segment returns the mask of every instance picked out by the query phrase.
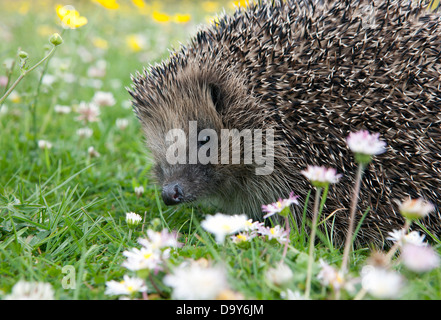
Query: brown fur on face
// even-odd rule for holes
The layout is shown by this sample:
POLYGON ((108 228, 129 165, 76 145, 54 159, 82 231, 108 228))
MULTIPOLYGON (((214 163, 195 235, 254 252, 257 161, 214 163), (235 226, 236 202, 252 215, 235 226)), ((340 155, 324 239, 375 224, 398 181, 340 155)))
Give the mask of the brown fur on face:
MULTIPOLYGON (((388 231, 402 228, 403 222, 394 199, 423 197, 434 203, 437 210, 421 222, 431 232, 441 237, 441 220, 439 208, 441 173, 441 40, 440 15, 430 13, 420 6, 403 4, 399 1, 317 1, 288 0, 260 3, 222 18, 213 25, 198 32, 189 45, 172 54, 169 60, 135 77, 132 93, 135 112, 140 120, 150 149, 156 162, 159 183, 168 188, 176 181, 184 186, 182 202, 213 198, 225 213, 244 213, 255 217, 261 217, 261 205, 275 201, 293 191, 304 199, 311 186, 299 172, 312 164, 336 168, 344 176, 338 184, 331 186, 324 213, 332 216, 327 222, 333 224, 335 241, 341 242, 348 225, 348 209, 357 165, 344 140, 350 132, 365 129, 378 133, 388 145, 387 152, 375 158, 364 172, 357 220, 370 208, 358 235, 358 242, 384 243, 388 231), (164 138, 167 131, 173 128, 181 128, 188 133, 188 122, 195 120, 203 127, 211 128, 218 132, 222 129, 275 129, 275 169, 269 176, 254 175, 255 164, 223 165, 169 165, 165 159, 167 145, 164 138)), ((297 206, 295 218, 300 222, 302 208, 297 206)))
MULTIPOLYGON (((147 139, 147 146, 152 154, 156 164, 154 170, 158 183, 163 187, 172 184, 179 184, 184 194, 180 202, 189 202, 207 198, 232 210, 237 210, 237 203, 241 202, 240 207, 242 211, 250 211, 250 203, 242 200, 250 191, 250 176, 255 174, 255 164, 246 165, 242 164, 232 165, 221 164, 220 156, 221 152, 219 143, 219 164, 181 164, 169 164, 166 158, 166 152, 172 142, 167 142, 165 138, 168 132, 173 129, 182 129, 189 136, 189 121, 197 121, 198 132, 203 129, 211 129, 215 130, 220 140, 222 129, 263 129, 272 119, 266 120, 264 110, 256 110, 258 101, 251 96, 243 78, 227 69, 223 70, 218 67, 200 70, 199 62, 189 59, 173 79, 163 78, 157 83, 148 83, 154 86, 148 88, 144 78, 139 75, 134 81, 141 89, 137 92, 133 92, 135 99, 135 109, 147 139), (253 120, 248 118, 249 111, 256 109, 253 120), (231 199, 231 194, 236 194, 238 201, 224 200, 231 199), (149 93, 149 98, 145 99, 138 94, 149 93)), ((277 193, 260 195, 260 201, 252 204, 253 209, 266 201, 270 201, 275 194, 280 194, 284 190, 276 187, 277 193)), ((255 196, 263 192, 260 187, 260 182, 255 182, 258 189, 254 191, 255 196)), ((189 156, 188 145, 184 145, 187 150, 187 161, 189 156)), ((230 144, 230 158, 232 153, 230 144)))

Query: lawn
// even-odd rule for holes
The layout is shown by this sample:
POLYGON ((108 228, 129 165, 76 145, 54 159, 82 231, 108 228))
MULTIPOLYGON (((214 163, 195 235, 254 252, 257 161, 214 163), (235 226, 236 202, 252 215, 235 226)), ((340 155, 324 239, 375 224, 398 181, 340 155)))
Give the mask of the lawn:
MULTIPOLYGON (((338 270, 342 262, 343 248, 337 248, 328 242, 326 234, 318 234, 311 261, 306 225, 297 225, 287 216, 291 229, 287 248, 285 225, 264 226, 247 222, 244 217, 236 216, 242 227, 219 239, 208 226, 208 214, 216 213, 214 209, 195 205, 168 207, 164 205, 150 172, 152 164, 145 146, 140 126, 131 108, 130 97, 126 89, 131 86, 131 75, 168 57, 170 48, 177 48, 195 33, 199 25, 209 23, 223 10, 234 11, 233 1, 100 1, 16 1, 0 0, 0 98, 20 75, 25 75, 0 106, 0 298, 18 299, 22 291, 33 297, 25 287, 24 281, 43 297, 64 300, 118 299, 126 297, 134 299, 254 299, 258 300, 293 299, 441 299, 441 271, 439 264, 440 240, 432 241, 434 266, 423 272, 409 269, 397 254, 378 278, 374 279, 371 248, 357 248, 350 253, 349 272, 342 275, 338 270), (141 222, 131 225, 125 220, 128 212, 139 214, 141 222), (75 10, 75 21, 68 21, 64 10, 75 10), (65 28, 61 25, 64 13, 64 23, 78 23, 65 28), (63 43, 52 37, 55 32, 61 36, 63 43), (376 281, 382 283, 385 288, 374 287, 376 281), (46 57, 34 70, 30 69, 46 57)), ((313 187, 308 205, 311 209, 315 193, 313 187)))

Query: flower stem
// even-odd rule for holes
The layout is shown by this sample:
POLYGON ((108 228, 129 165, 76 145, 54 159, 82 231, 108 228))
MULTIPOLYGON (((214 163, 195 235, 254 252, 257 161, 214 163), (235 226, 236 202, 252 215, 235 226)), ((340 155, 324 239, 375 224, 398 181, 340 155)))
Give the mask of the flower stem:
MULTIPOLYGON (((30 108, 32 116, 32 136, 36 146, 37 144, 37 105, 41 87, 43 78, 47 70, 48 64, 50 60, 48 54, 48 58, 46 59, 38 82, 36 91, 33 102, 30 106, 30 108)), ((54 45, 53 50, 55 47, 54 45)))
POLYGON ((354 298, 353 300, 362 300, 367 293, 367 290, 363 288, 357 293, 357 294, 354 298))
POLYGON ((282 256, 284 260, 285 256, 286 257, 287 252, 288 244, 290 240, 290 229, 289 216, 288 214, 285 218, 285 225, 287 237, 286 239, 284 248, 282 256))
POLYGON ((44 152, 45 154, 45 161, 46 167, 49 173, 50 169, 50 161, 49 152, 48 148, 45 148, 44 152))
POLYGON ((347 232, 345 245, 341 270, 343 274, 347 271, 347 267, 349 260, 350 251, 352 246, 352 235, 354 230, 355 218, 355 214, 357 206, 360 189, 361 181, 362 176, 364 168, 363 164, 360 163, 358 169, 354 189, 353 196, 351 202, 351 207, 348 232, 347 232))
POLYGON ((164 298, 168 297, 167 296, 157 285, 152 275, 153 274, 149 274, 149 279, 152 285, 160 296, 164 298))
POLYGON ((16 79, 16 80, 6 92, 0 99, 0 107, 4 101, 15 88, 24 77, 31 72, 36 68, 50 57, 54 52, 57 46, 53 46, 49 53, 41 60, 36 64, 34 66, 27 70, 22 71, 21 75, 16 79))
POLYGON ((316 192, 314 204, 313 216, 311 230, 311 236, 310 241, 308 261, 307 274, 306 283, 305 298, 308 299, 310 294, 311 285, 312 271, 313 255, 315 239, 316 234, 317 222, 318 213, 322 188, 316 188, 316 192))

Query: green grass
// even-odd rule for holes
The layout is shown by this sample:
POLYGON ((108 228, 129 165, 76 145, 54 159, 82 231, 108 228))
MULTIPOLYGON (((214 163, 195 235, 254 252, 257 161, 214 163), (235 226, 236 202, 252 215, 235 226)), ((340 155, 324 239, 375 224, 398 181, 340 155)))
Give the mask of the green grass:
MULTIPOLYGON (((192 19, 188 24, 158 24, 128 5, 113 12, 86 1, 73 2, 76 9, 89 19, 89 24, 77 29, 61 31, 53 4, 39 8, 39 0, 26 7, 27 1, 16 2, 0 1, 0 39, 0 60, 15 59, 18 48, 29 53, 28 65, 32 66, 43 57, 50 33, 45 35, 44 28, 61 33, 64 41, 46 66, 42 65, 24 79, 14 90, 20 98, 16 100, 6 99, 0 117, 0 297, 7 295, 18 280, 48 282, 53 286, 56 299, 115 299, 104 294, 107 280, 121 280, 127 270, 120 265, 125 259, 121 252, 137 246, 136 239, 145 235, 139 226, 130 236, 125 220, 125 213, 132 211, 145 216, 144 231, 149 228, 177 230, 184 246, 171 253, 169 268, 189 259, 206 259, 224 264, 233 290, 250 299, 280 299, 280 290, 265 279, 265 272, 282 260, 283 244, 256 238, 245 246, 234 245, 230 240, 220 246, 199 226, 206 213, 213 213, 212 209, 196 206, 168 208, 163 205, 150 174, 151 163, 145 148, 139 124, 130 108, 123 108, 130 96, 124 88, 130 86, 130 75, 151 63, 158 62, 167 57, 167 48, 176 47, 193 33, 199 23, 204 23, 209 13, 193 2, 183 0, 170 15, 179 12, 191 13, 192 19), (75 120, 76 112, 65 115, 55 113, 54 108, 57 104, 73 107, 82 101, 89 102, 98 89, 90 86, 91 78, 87 75, 88 68, 101 60, 107 64, 105 77, 94 79, 102 82, 99 90, 112 92, 117 102, 113 107, 101 107, 100 121, 88 125, 94 132, 90 138, 79 139, 75 131, 85 125, 75 120), (132 52, 125 42, 130 34, 141 34, 145 40, 144 50, 132 52), (67 274, 62 269, 67 266, 75 267, 76 289, 63 289, 62 280, 67 274), (57 78, 51 85, 39 84, 42 71, 57 78), (123 131, 114 126, 117 118, 129 118, 129 126, 123 131), (39 149, 36 141, 40 139, 51 141, 54 147, 46 151, 39 149), (93 146, 102 155, 98 158, 89 158, 87 151, 88 146, 93 146), (108 49, 100 49, 93 45, 97 37, 107 42, 108 49), (146 189, 141 199, 135 195, 133 188, 140 185, 146 189), (64 81, 71 75, 76 79, 71 83, 64 81), (90 55, 90 61, 85 57, 84 48, 90 55)), ((307 221, 303 218, 302 225, 292 226, 291 243, 284 261, 293 271, 294 277, 287 287, 303 292, 305 287, 308 244, 307 221)), ((412 273, 399 265, 395 268, 407 277, 407 284, 401 297, 407 299, 441 299, 441 269, 421 274, 412 273)), ((320 284, 316 277, 320 258, 335 266, 340 266, 342 251, 329 243, 331 233, 318 235, 322 241, 316 245, 311 297, 316 300, 333 298, 332 290, 320 284)), ((354 276, 358 275, 370 252, 370 248, 361 248, 352 253, 350 271, 354 276)), ((169 298, 172 290, 161 283, 162 272, 155 280, 161 295, 149 284, 151 298, 169 298)), ((343 292, 342 299, 352 299, 359 289, 359 284, 355 292, 343 292)), ((16 65, 12 77, 13 81, 20 74, 16 65)), ((7 74, 3 67, 0 75, 7 74)), ((5 88, 0 87, 0 96, 5 88)))

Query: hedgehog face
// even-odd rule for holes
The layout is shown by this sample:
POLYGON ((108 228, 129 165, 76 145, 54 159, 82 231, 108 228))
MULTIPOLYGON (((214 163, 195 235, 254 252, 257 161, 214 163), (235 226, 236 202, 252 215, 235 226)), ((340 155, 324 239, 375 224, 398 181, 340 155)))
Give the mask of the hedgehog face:
POLYGON ((251 118, 248 110, 260 110, 254 107, 256 103, 244 81, 235 71, 214 69, 201 70, 196 63, 187 61, 186 67, 171 70, 170 65, 151 68, 151 73, 134 79, 134 90, 129 91, 134 99, 133 103, 135 112, 141 122, 148 148, 153 156, 155 163, 154 172, 158 182, 162 187, 163 202, 170 205, 210 198, 215 201, 227 194, 236 194, 238 181, 245 181, 250 175, 250 170, 254 171, 255 165, 250 159, 254 160, 254 141, 249 140, 245 143, 246 138, 254 139, 252 129, 263 129, 265 114, 254 111, 251 118), (224 139, 225 130, 230 136, 224 139), (239 148, 234 148, 234 143, 239 143, 239 148), (240 133, 234 137, 234 132, 240 133))
POLYGON ((215 191, 214 187, 222 183, 220 176, 216 175, 217 150, 216 140, 217 134, 220 128, 206 118, 200 121, 188 115, 181 117, 181 125, 171 127, 162 132, 162 141, 160 150, 157 149, 158 146, 157 141, 149 144, 149 148, 154 155, 155 163, 154 172, 158 182, 162 187, 162 196, 163 200, 166 205, 173 205, 182 203, 195 201, 212 195, 215 191))
POLYGON ((142 124, 148 148, 152 154, 155 162, 154 172, 158 182, 162 187, 162 196, 165 204, 170 205, 194 201, 210 196, 215 192, 213 187, 222 183, 214 168, 214 157, 217 157, 217 147, 216 138, 223 127, 220 115, 216 109, 216 103, 219 103, 219 91, 213 85, 185 78, 175 81, 159 92, 151 90, 148 95, 141 96, 135 95, 134 105, 142 124))

